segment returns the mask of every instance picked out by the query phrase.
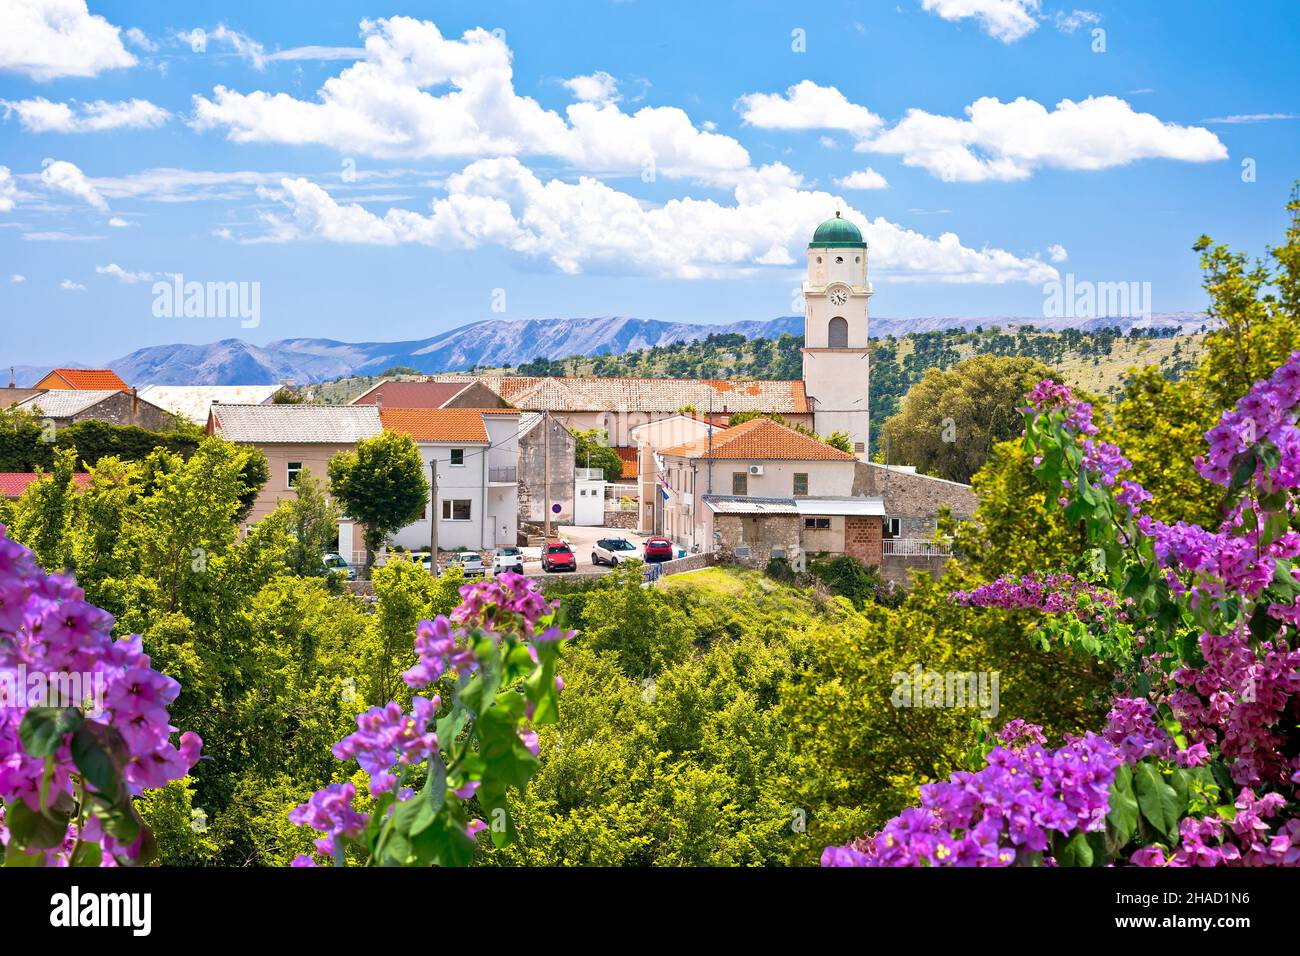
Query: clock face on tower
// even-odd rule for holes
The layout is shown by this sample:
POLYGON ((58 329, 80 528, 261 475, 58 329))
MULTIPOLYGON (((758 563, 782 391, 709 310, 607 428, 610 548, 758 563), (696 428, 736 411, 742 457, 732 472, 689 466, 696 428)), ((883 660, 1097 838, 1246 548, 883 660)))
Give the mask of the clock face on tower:
POLYGON ((836 306, 842 306, 848 301, 849 295, 848 291, 842 287, 833 289, 829 294, 829 299, 832 304, 836 306))

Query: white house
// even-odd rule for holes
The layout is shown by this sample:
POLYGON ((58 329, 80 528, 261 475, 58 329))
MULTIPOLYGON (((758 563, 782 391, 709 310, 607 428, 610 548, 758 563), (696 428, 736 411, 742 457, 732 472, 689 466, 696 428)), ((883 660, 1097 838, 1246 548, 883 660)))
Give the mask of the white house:
MULTIPOLYGON (((431 462, 437 462, 437 499, 434 505, 438 523, 438 545, 441 550, 484 550, 517 543, 518 525, 517 482, 520 413, 516 409, 406 408, 384 408, 379 412, 385 430, 409 435, 418 445, 428 478, 431 462)), ((422 518, 393 535, 391 542, 409 550, 427 550, 430 544, 429 508, 422 518)))

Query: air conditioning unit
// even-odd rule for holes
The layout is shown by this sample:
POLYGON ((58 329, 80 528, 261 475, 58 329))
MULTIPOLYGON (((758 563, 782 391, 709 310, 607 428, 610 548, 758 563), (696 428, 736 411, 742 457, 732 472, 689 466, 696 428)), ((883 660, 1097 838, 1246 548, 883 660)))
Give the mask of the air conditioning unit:
POLYGON ((750 465, 748 468, 748 474, 752 476, 762 476, 764 472, 763 466, 759 465, 750 465))

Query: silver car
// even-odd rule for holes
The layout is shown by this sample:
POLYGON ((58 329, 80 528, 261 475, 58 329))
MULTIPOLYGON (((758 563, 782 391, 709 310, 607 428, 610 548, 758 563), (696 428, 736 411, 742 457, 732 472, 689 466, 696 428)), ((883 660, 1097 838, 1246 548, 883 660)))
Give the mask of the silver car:
POLYGON ((476 552, 468 551, 453 553, 445 564, 445 569, 459 568, 465 577, 472 577, 483 576, 485 569, 481 555, 476 552))
POLYGON ((506 571, 510 571, 523 574, 524 569, 523 554, 521 548, 508 546, 496 549, 493 554, 492 565, 492 573, 496 575, 506 571))

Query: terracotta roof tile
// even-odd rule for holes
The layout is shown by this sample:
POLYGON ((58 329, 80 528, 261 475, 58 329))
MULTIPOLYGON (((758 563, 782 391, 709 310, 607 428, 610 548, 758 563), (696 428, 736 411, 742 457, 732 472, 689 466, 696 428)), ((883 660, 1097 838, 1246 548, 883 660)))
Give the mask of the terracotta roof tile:
POLYGON ((574 411, 618 411, 677 412, 692 405, 700 416, 706 414, 711 404, 715 414, 755 411, 803 415, 811 412, 803 382, 799 380, 770 381, 579 377, 474 376, 464 374, 444 374, 432 377, 438 382, 461 382, 480 381, 513 405, 525 410, 574 411))
POLYGON ((383 407, 433 409, 442 407, 465 387, 465 382, 384 380, 353 401, 352 405, 375 404, 376 395, 383 394, 383 407))
MULTIPOLYGON (((51 371, 51 375, 56 374, 66 382, 68 388, 80 390, 114 390, 129 391, 129 387, 116 373, 109 369, 82 369, 56 368, 51 371)), ((48 384, 44 387, 59 388, 59 384, 48 384)))
POLYGON ((828 460, 857 461, 854 456, 771 420, 766 418, 755 418, 734 427, 717 432, 713 436, 711 453, 707 438, 663 450, 661 455, 690 458, 702 458, 710 455, 716 459, 764 460, 828 460))
POLYGON ((483 417, 484 409, 438 408, 390 408, 385 405, 379 414, 385 430, 406 434, 417 441, 440 442, 463 442, 469 444, 487 444, 489 439, 483 417))
MULTIPOLYGON (((33 483, 43 475, 35 473, 0 473, 0 497, 7 498, 18 498, 33 483)), ((89 486, 92 477, 86 473, 74 473, 73 482, 79 488, 83 489, 89 486)))
POLYGON ((622 462, 621 478, 636 478, 639 473, 639 449, 635 446, 615 446, 615 450, 618 454, 622 462))

